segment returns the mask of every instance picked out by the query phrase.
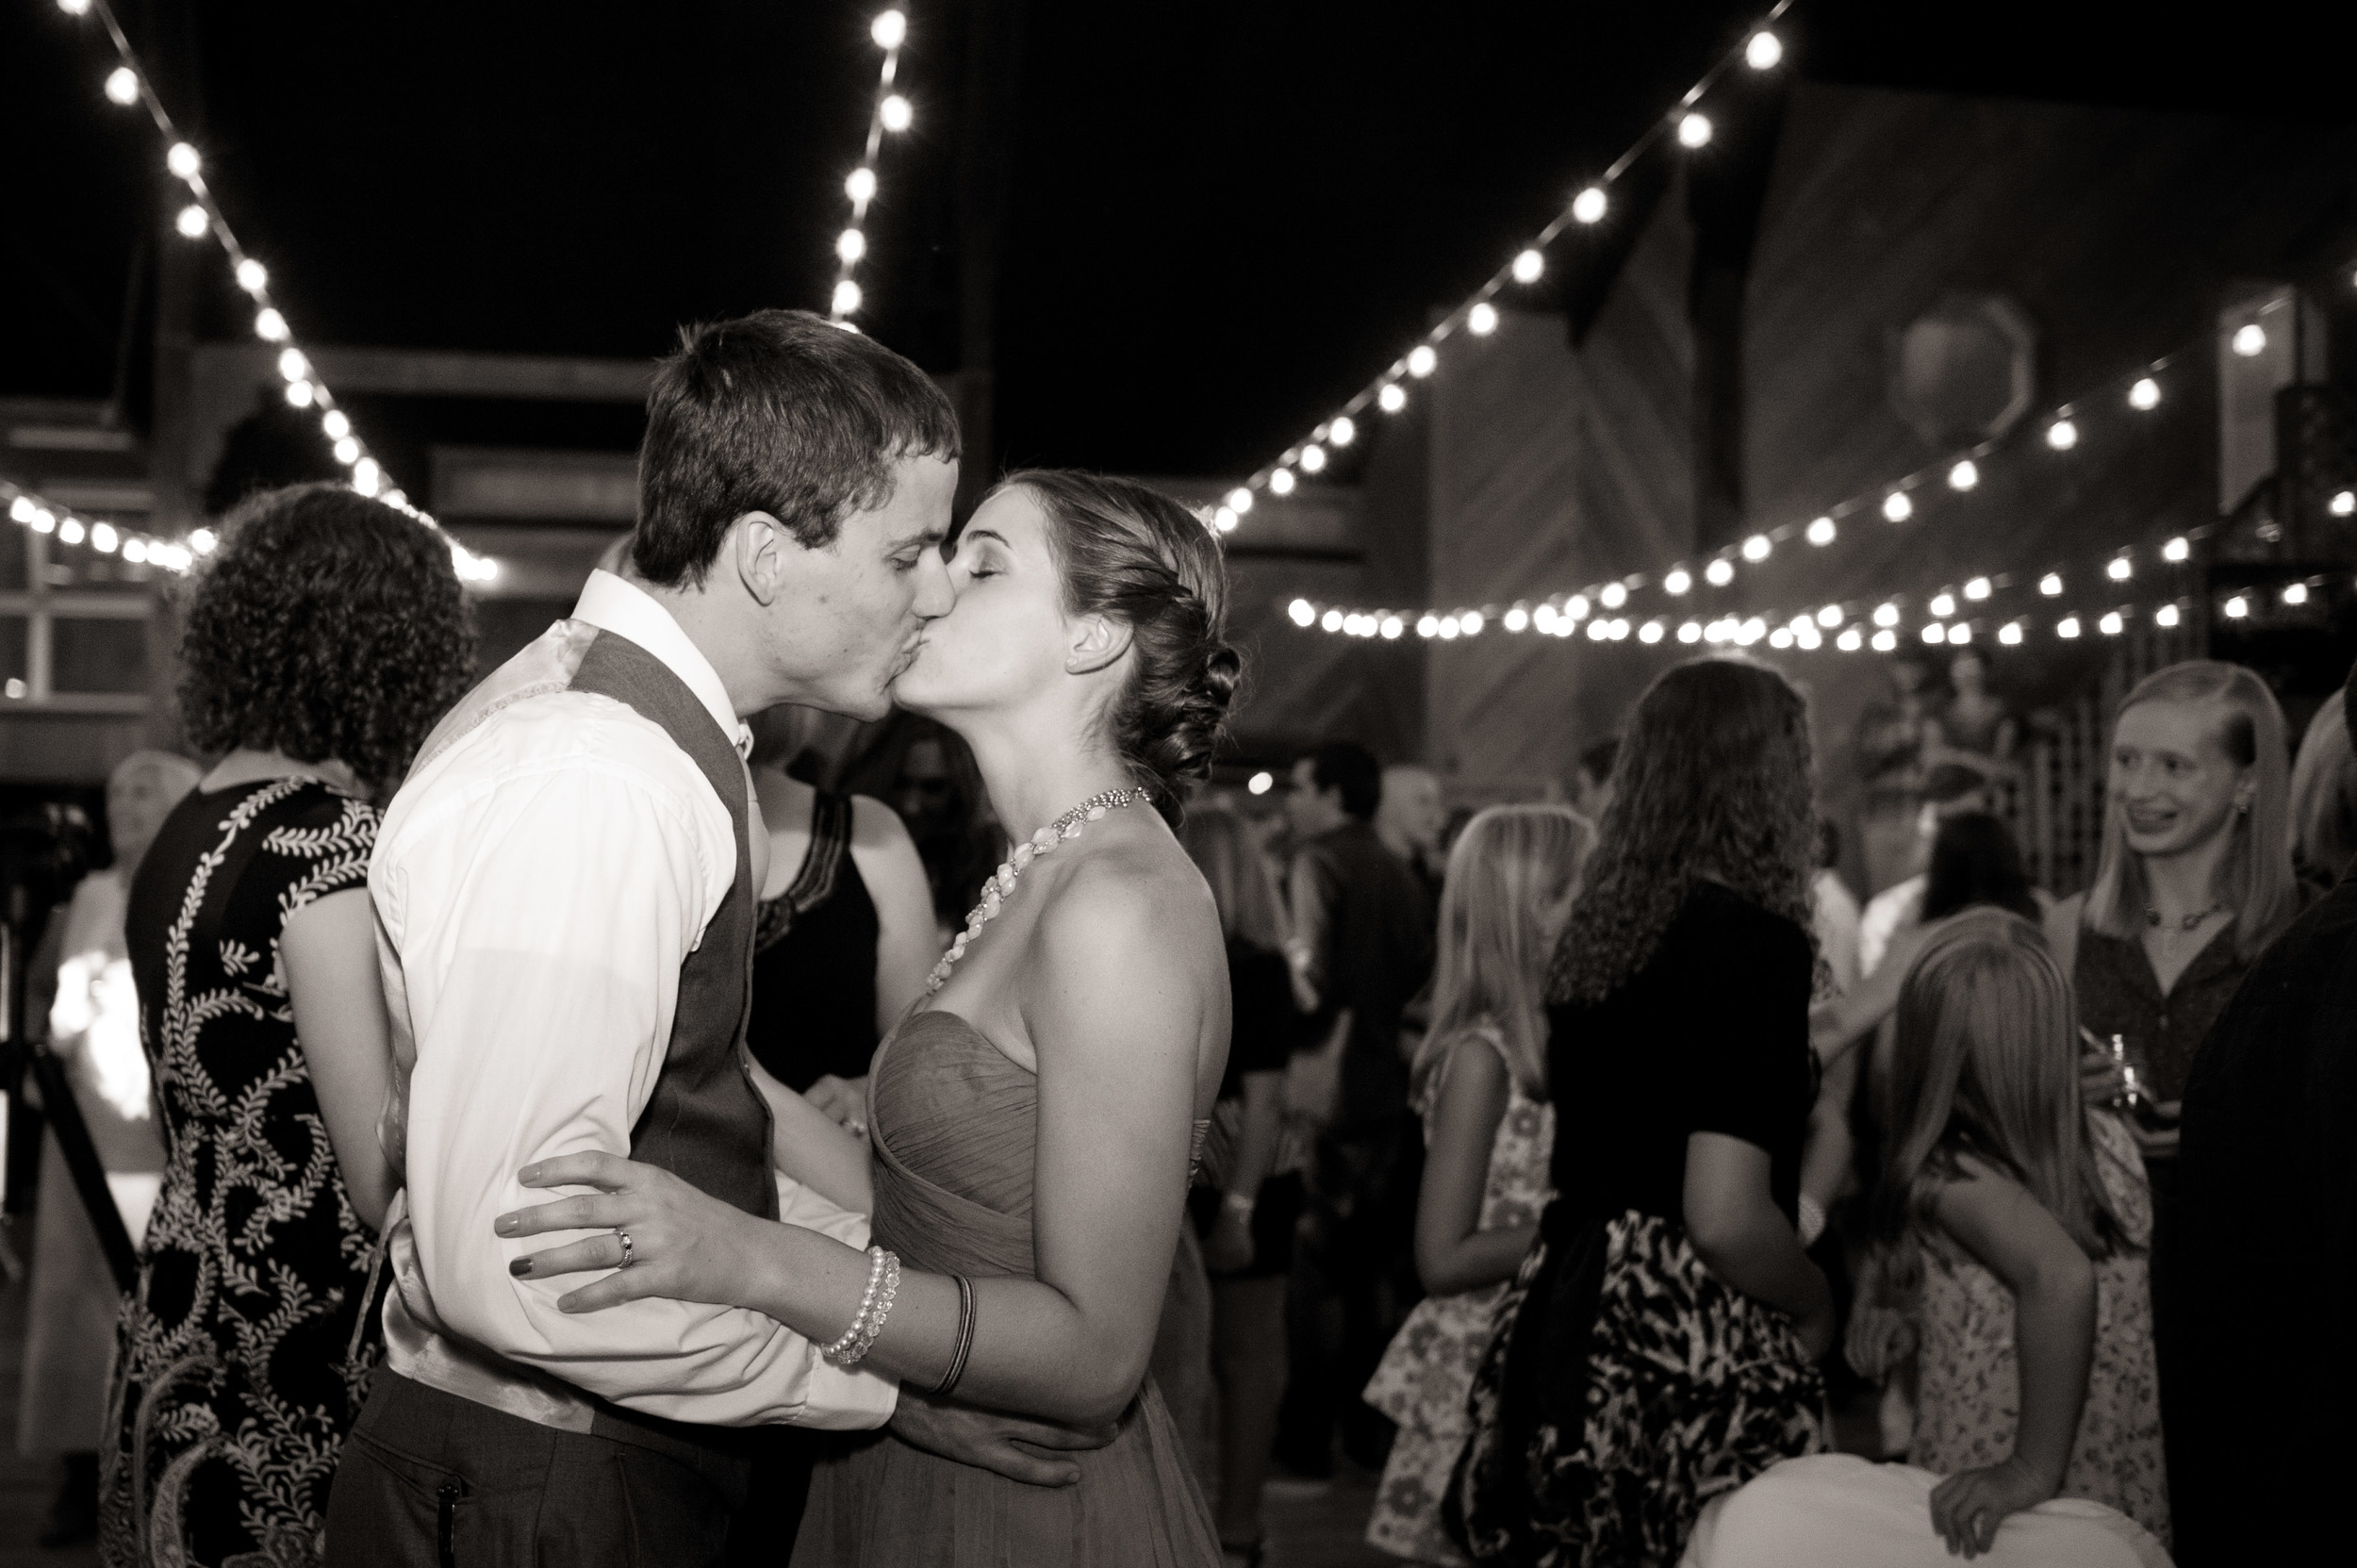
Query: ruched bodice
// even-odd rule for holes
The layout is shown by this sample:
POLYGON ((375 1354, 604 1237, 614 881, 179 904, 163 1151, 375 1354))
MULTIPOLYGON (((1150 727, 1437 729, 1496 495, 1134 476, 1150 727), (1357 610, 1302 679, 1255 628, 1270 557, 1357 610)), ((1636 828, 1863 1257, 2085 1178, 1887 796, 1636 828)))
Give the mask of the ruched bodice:
MULTIPOLYGON (((1207 1568, 1220 1560, 1209 1513, 1162 1400, 1149 1378, 1122 1418, 1110 1445, 1075 1454, 1082 1478, 1070 1488, 1033 1488, 915 1449, 885 1432, 817 1465, 793 1561, 827 1568, 911 1563, 1066 1565, 1076 1568, 1207 1568)), ((909 1015, 881 1044, 869 1076, 867 1115, 873 1156, 873 1236, 912 1269, 981 1277, 1034 1278, 1033 1180, 1037 1136, 1038 1080, 957 1014, 930 1009, 909 1015)), ((1207 1122, 1196 1122, 1193 1148, 1199 1155, 1207 1122)))

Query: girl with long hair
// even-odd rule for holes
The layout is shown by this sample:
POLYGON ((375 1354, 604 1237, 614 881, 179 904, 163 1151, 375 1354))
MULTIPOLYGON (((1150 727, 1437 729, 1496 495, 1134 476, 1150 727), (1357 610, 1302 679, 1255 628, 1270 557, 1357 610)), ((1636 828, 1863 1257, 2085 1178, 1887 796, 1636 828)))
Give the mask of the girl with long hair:
POLYGON ((1409 1313, 1364 1392, 1365 1401, 1399 1424, 1367 1528, 1370 1543, 1416 1562, 1462 1563, 1465 1560, 1442 1528, 1442 1505, 1467 1435, 1466 1398, 1488 1341, 1492 1310, 1533 1243, 1547 1197, 1554 1121, 1547 1100, 1545 985, 1552 954, 1595 835, 1592 827, 1567 808, 1549 804, 1492 807, 1473 817, 1450 852, 1442 897, 1431 1024, 1410 1068, 1426 1143, 1415 1231, 1415 1259, 1426 1296, 1409 1313))
MULTIPOLYGON (((2287 749, 2283 716, 2267 685, 2246 667, 2191 660, 2155 671, 2128 692, 2116 716, 2110 753, 2102 854, 2093 886, 2048 912, 2046 933, 2077 995, 2080 1025, 2099 1041, 2118 1040, 2141 1065, 2144 1090, 2161 1123, 2173 1122, 2194 1054, 2261 951, 2297 913, 2300 901, 2290 852, 2287 749)), ((2138 1127, 2148 1159, 2165 1164, 2175 1152, 2175 1128, 2138 1127)), ((2167 1175, 2155 1170, 2157 1198, 2167 1208, 2167 1175)))
POLYGON ((1639 701, 1617 765, 1615 795, 1553 963, 1546 1081, 1558 1114, 1550 1174, 1556 1190, 1534 1246, 1504 1298, 1471 1398, 1473 1431, 1448 1505, 1474 1557, 1561 1565, 1674 1561, 1704 1501, 1779 1461, 1820 1448, 1823 1384, 1815 1365, 1835 1331, 1832 1294, 1794 1231, 1803 1141, 1813 1095, 1807 1012, 1820 967, 1808 929, 1814 829, 1807 716, 1804 700, 1779 674, 1745 660, 1708 658, 1673 667, 1639 701))
POLYGON ((500 1238, 588 1233, 510 1264, 527 1279, 595 1271, 559 1304, 580 1312, 651 1296, 757 1310, 811 1340, 834 1365, 862 1365, 900 1380, 900 1401, 948 1398, 1081 1428, 1111 1428, 1109 1441, 1071 1453, 1061 1486, 1028 1486, 875 1433, 817 1464, 793 1557, 799 1564, 1063 1562, 1080 1568, 1213 1568, 1220 1557, 1211 1515, 1148 1366, 1194 1163, 1224 1070, 1231 1019, 1220 912, 1174 833, 1186 789, 1206 776, 1242 661, 1225 639, 1227 576, 1215 536, 1178 503, 1139 484, 1085 473, 1028 470, 1004 479, 963 527, 948 565, 956 606, 933 621, 894 692, 900 704, 941 720, 969 742, 1013 849, 910 1012, 879 1046, 869 1071, 865 1145, 789 1096, 772 1150, 786 1173, 874 1219, 865 1253, 816 1231, 747 1213, 655 1167, 596 1152, 544 1160, 519 1173, 525 1187, 594 1189, 497 1219, 500 1238))
MULTIPOLYGON (((1223 1552, 1228 1561, 1257 1565, 1263 1551, 1262 1492, 1288 1369, 1285 1305, 1295 1226, 1305 1198, 1298 1168, 1278 1171, 1286 1068, 1294 1049, 1305 1044, 1303 1016, 1295 1008, 1286 949, 1288 927, 1271 868, 1249 823, 1229 809, 1191 810, 1180 830, 1180 840, 1212 891, 1227 948, 1232 1019, 1228 1057, 1215 1114, 1216 1186, 1199 1185, 1193 1196, 1210 1282, 1209 1369, 1218 1411, 1215 1516, 1223 1552)), ((1185 1436, 1195 1438, 1173 1390, 1201 1378, 1202 1345, 1181 1344, 1179 1293, 1175 1291, 1157 1341, 1154 1370, 1185 1436), (1191 1357, 1197 1368, 1177 1364, 1191 1357)))
POLYGON ((1887 1104, 1888 1139, 1872 1201, 1871 1228, 1884 1305, 1900 1309, 1912 1335, 1877 1334, 1862 1313, 1850 1350, 1860 1373, 1879 1378, 1914 1338, 1919 1403, 1910 1462, 1948 1477, 1931 1494, 1931 1524, 1954 1551, 1987 1552, 2003 1519, 2056 1494, 2093 1499, 2122 1510, 2166 1542, 2168 1521, 2147 1258, 2151 1209, 2135 1147, 2117 1115, 2082 1106, 2071 990, 2036 927, 2015 914, 1986 907, 1956 916, 1933 936, 1908 973, 1900 1000, 1887 1104))

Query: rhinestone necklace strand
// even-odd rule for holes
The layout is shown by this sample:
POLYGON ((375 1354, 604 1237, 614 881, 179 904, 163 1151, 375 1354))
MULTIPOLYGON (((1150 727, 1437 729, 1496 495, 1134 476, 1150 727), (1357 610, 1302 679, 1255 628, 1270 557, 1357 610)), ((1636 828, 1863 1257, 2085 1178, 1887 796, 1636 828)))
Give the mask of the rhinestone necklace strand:
POLYGON ((981 928, 997 916, 1023 870, 1034 860, 1080 836, 1085 823, 1102 819, 1108 813, 1151 797, 1147 787, 1140 785, 1103 791, 1085 800, 1018 845, 984 883, 981 900, 968 915, 965 927, 928 976, 926 996, 937 993, 981 928))

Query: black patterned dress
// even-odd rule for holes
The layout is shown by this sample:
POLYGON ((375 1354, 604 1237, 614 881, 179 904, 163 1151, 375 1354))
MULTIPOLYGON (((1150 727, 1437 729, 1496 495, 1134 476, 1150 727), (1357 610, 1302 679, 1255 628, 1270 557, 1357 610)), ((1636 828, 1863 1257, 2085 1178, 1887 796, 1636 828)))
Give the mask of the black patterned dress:
POLYGON ((371 807, 311 779, 287 778, 190 795, 172 814, 140 868, 128 906, 127 939, 168 1161, 136 1285, 119 1326, 102 1476, 102 1556, 114 1568, 250 1568, 319 1562, 322 1522, 341 1440, 361 1407, 381 1346, 373 1305, 376 1236, 355 1214, 311 1081, 278 960, 279 936, 289 914, 327 895, 364 887, 378 818, 371 807))

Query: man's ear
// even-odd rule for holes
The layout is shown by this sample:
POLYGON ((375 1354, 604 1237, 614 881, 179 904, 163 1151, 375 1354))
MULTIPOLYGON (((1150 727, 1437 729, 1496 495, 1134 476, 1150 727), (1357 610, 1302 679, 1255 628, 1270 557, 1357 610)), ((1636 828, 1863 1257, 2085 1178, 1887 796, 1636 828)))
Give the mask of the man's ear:
POLYGON ((765 607, 774 603, 783 588, 790 549, 800 548, 776 519, 766 512, 753 511, 739 515, 731 524, 724 540, 723 554, 733 564, 737 576, 750 596, 765 607))
POLYGON ((1131 639, 1131 628, 1099 612, 1074 618, 1071 623, 1074 635, 1067 650, 1066 668, 1068 674, 1087 674, 1105 668, 1117 661, 1129 649, 1131 639))

